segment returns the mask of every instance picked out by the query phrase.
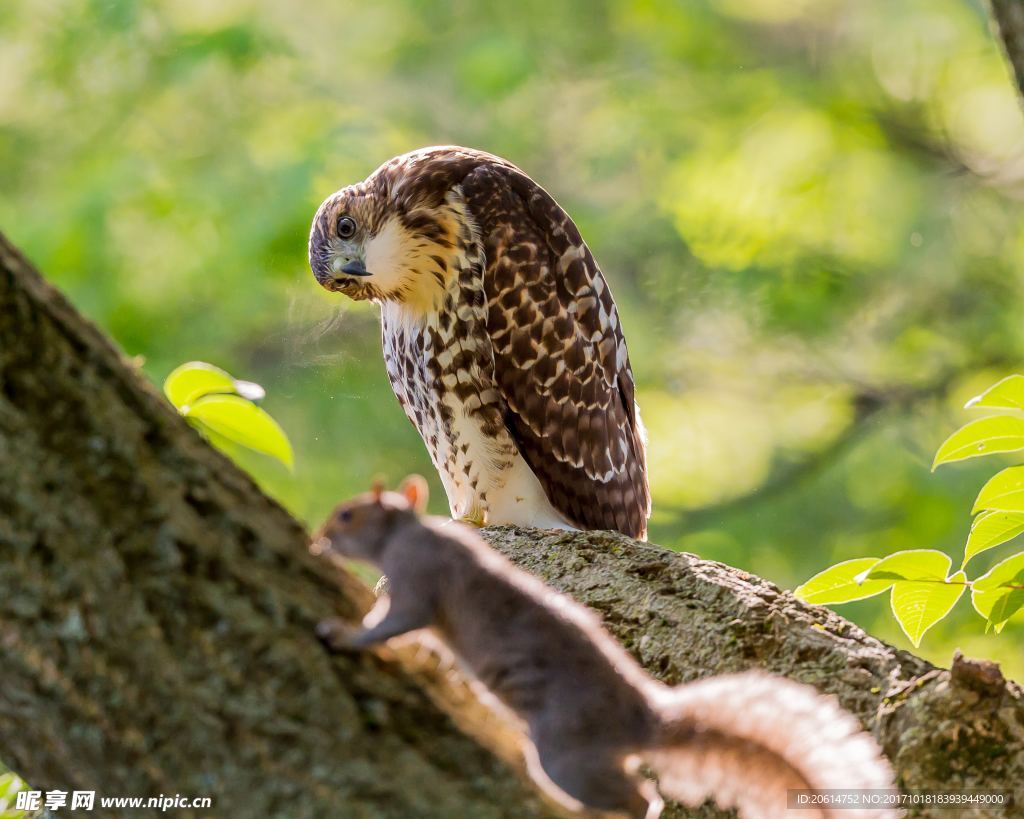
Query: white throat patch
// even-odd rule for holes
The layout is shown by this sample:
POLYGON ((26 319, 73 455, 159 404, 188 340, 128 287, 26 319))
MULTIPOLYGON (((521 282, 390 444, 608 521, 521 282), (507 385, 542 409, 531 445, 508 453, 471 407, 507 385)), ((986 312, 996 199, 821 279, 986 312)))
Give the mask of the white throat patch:
POLYGON ((415 245, 408 233, 404 230, 397 218, 391 217, 384 225, 365 245, 365 267, 371 274, 373 284, 382 292, 390 294, 400 290, 403 285, 408 286, 413 282, 406 281, 411 277, 408 266, 416 251, 415 245))

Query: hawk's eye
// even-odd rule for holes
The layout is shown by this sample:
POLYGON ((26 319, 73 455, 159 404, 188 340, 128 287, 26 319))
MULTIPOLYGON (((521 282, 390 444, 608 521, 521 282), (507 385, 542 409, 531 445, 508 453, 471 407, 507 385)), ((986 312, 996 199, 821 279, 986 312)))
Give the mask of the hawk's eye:
POLYGON ((356 222, 350 216, 343 216, 338 219, 337 226, 337 234, 340 239, 349 239, 356 233, 356 222))

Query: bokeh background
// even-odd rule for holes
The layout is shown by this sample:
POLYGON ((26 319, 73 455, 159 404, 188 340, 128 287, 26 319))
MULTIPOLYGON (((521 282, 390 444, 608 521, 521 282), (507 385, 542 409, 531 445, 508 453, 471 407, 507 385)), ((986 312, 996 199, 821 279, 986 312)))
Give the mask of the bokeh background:
MULTIPOLYGON (((973 495, 998 464, 971 462, 929 473, 933 450, 966 417, 965 398, 1024 365, 1024 120, 981 3, 954 0, 600 0, 280 2, 253 0, 5 0, 0 5, 0 227, 158 383, 179 362, 204 359, 267 387, 266 407, 288 431, 298 454, 294 475, 258 456, 246 463, 263 485, 310 525, 379 473, 394 481, 413 470, 432 476, 435 511, 446 508, 423 446, 388 390, 373 306, 355 306, 316 288, 305 259, 309 220, 322 198, 398 153, 428 144, 459 143, 503 154, 548 188, 575 218, 611 282, 623 316, 650 441, 654 542, 740 566, 790 588, 835 561, 911 548, 940 548, 960 561, 973 495)), ((954 648, 1001 661, 1011 675, 1024 679, 1024 626, 987 636, 965 597, 952 617, 928 634, 919 653, 946 665, 954 648)), ((908 648, 882 597, 838 609, 881 637, 908 648)), ((1010 544, 978 559, 974 573, 1013 550, 1010 544)))

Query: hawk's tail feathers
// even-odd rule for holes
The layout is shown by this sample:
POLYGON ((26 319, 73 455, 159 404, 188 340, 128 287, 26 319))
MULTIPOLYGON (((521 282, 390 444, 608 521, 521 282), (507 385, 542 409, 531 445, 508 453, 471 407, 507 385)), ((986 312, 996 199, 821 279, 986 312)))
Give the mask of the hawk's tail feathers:
MULTIPOLYGON (((711 797, 723 808, 735 807, 744 819, 773 819, 787 815, 787 791, 791 789, 837 790, 894 788, 893 772, 872 737, 830 697, 823 696, 810 687, 759 672, 717 677, 661 692, 661 723, 659 744, 642 755, 659 777, 659 788, 665 796, 695 807, 711 797)), ((826 807, 820 811, 800 810, 799 819, 830 819, 834 817, 888 819, 899 814, 886 808, 832 811, 826 807)))

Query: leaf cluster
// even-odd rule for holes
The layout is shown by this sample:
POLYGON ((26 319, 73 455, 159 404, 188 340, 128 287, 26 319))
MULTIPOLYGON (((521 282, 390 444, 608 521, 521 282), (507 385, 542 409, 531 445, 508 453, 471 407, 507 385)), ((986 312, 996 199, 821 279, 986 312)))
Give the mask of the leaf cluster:
MULTIPOLYGON (((977 578, 969 580, 966 571, 969 562, 978 555, 1013 540, 1024 531, 1024 466, 1013 466, 996 473, 980 490, 971 513, 975 515, 958 571, 951 572, 952 560, 942 552, 928 548, 899 551, 882 558, 863 557, 840 562, 817 574, 795 590, 795 596, 808 603, 835 604, 868 598, 890 591, 890 606, 897 621, 914 646, 919 646, 925 632, 949 614, 966 589, 970 588, 973 607, 986 621, 986 630, 1002 631, 1010 617, 1024 606, 1024 551, 1011 555, 977 578)), ((965 407, 994 410, 999 413, 971 421, 949 436, 936 453, 932 470, 944 464, 987 455, 1024 450, 1024 374, 1007 377, 969 401, 965 407)))
POLYGON ((292 446, 286 434, 272 416, 255 403, 266 396, 261 386, 252 382, 236 379, 225 371, 205 362, 194 361, 179 366, 169 374, 163 385, 164 393, 180 414, 212 443, 232 455, 237 445, 264 454, 282 463, 290 470, 295 466, 292 446))

